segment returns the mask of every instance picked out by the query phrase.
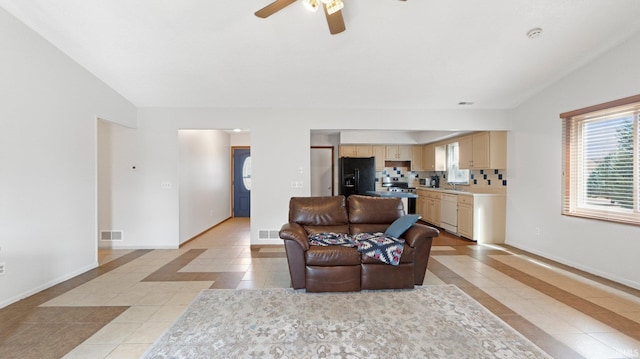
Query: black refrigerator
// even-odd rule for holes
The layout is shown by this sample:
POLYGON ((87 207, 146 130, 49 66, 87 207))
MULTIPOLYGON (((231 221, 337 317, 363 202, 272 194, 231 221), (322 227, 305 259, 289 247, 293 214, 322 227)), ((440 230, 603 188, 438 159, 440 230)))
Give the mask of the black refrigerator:
POLYGON ((375 191, 375 157, 364 158, 342 157, 339 159, 340 171, 340 192, 338 193, 348 197, 350 194, 360 194, 365 195, 367 191, 375 191))

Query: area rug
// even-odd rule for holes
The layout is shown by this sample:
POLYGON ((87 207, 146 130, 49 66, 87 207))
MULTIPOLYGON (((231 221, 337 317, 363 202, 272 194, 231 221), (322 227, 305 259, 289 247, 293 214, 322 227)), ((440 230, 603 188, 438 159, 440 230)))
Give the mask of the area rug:
POLYGON ((370 291, 346 293, 310 293, 288 289, 238 290, 203 290, 176 322, 156 342, 145 354, 145 358, 386 358, 550 358, 547 354, 455 286, 451 285, 422 286, 411 290, 370 291))

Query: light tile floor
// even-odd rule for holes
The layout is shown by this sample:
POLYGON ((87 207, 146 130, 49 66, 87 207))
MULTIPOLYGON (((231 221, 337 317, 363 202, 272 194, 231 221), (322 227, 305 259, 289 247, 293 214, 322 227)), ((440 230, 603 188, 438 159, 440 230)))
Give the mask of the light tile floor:
MULTIPOLYGON (((481 246, 443 233, 434 243, 424 285, 455 284, 555 358, 640 358, 640 306, 639 291, 610 282, 507 246, 481 246)), ((63 352, 64 358, 139 358, 148 348, 179 316, 200 291, 207 288, 248 288, 289 287, 290 280, 283 247, 251 249, 249 245, 249 221, 245 219, 230 219, 176 250, 156 250, 144 252, 121 250, 99 250, 100 265, 108 265, 122 260, 127 262, 78 284, 60 291, 60 295, 52 295, 34 308, 41 310, 61 311, 65 308, 85 308, 119 309, 105 324, 100 324, 95 333, 63 352), (127 260, 132 255, 138 255, 134 260, 127 260)), ((28 351, 15 350, 22 344, 10 335, 0 334, 0 357, 29 358, 28 351)), ((0 318, 14 318, 17 324, 8 328, 18 334, 32 330, 17 320, 24 305, 0 310, 0 318)), ((42 353, 30 357, 48 357, 42 353)))

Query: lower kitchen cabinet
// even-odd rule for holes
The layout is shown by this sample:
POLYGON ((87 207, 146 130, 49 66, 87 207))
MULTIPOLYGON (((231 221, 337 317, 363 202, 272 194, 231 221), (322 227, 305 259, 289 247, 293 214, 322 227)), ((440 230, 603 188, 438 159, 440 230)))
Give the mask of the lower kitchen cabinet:
POLYGON ((443 195, 453 200, 453 210, 457 210, 453 215, 453 219, 448 216, 448 220, 452 225, 448 230, 453 232, 459 236, 482 243, 504 243, 505 237, 506 207, 506 196, 502 194, 483 194, 473 193, 457 194, 451 191, 425 188, 417 189, 418 199, 417 211, 422 216, 422 220, 432 225, 443 228, 448 226, 443 221, 442 213, 443 195))
POLYGON ((458 196, 458 202, 457 229, 459 235, 469 239, 473 239, 473 198, 472 196, 458 196), (469 197, 471 199, 471 203, 468 202, 469 197), (465 203, 464 199, 467 199, 467 202, 465 203))
POLYGON ((422 216, 422 220, 436 226, 440 226, 441 216, 441 193, 437 191, 429 190, 417 190, 418 198, 418 202, 419 214, 422 216))
POLYGON ((491 194, 476 194, 472 195, 458 195, 458 235, 482 243, 504 243, 505 236, 506 214, 506 197, 503 195, 491 194))
POLYGON ((428 210, 429 222, 437 226, 441 226, 441 200, 438 196, 438 198, 428 198, 428 204, 427 202, 428 210))
POLYGON ((422 220, 426 220, 426 215, 427 191, 421 190, 417 190, 416 193, 418 196, 418 198, 416 202, 416 214, 420 215, 422 220))

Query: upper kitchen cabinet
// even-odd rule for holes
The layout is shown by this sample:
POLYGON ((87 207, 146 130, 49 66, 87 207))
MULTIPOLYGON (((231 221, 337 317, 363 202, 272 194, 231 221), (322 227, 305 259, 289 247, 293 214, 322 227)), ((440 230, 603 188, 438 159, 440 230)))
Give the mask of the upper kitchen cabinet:
POLYGON ((380 171, 384 170, 385 166, 386 146, 382 145, 373 145, 372 148, 373 155, 375 158, 375 163, 376 171, 380 171))
POLYGON ((474 168, 473 165, 473 152, 472 135, 467 135, 461 137, 457 139, 458 143, 459 157, 459 168, 464 169, 474 168))
POLYGON ((372 145, 341 145, 339 151, 340 157, 373 157, 372 145))
POLYGON ((386 145, 386 160, 395 161, 412 161, 412 145, 386 145))
POLYGON ((428 144, 423 146, 423 164, 424 170, 429 171, 446 171, 446 149, 445 145, 428 144))
POLYGON ((484 131, 461 137, 458 139, 459 145, 459 164, 460 168, 473 169, 506 169, 506 131, 484 131))
POLYGON ((423 147, 425 146, 419 145, 414 145, 410 147, 412 147, 411 168, 412 171, 422 171, 427 170, 424 165, 424 160, 423 147))

